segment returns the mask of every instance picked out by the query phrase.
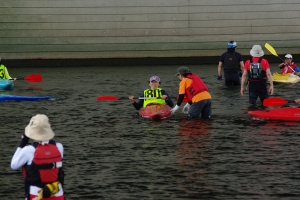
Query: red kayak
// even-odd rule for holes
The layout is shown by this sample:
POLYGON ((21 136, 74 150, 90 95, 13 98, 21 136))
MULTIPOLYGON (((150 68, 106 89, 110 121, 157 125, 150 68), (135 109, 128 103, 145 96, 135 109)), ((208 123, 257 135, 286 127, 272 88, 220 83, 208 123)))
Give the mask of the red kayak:
POLYGON ((257 111, 249 111, 248 113, 253 117, 258 119, 271 120, 290 121, 300 121, 300 108, 296 107, 287 107, 285 108, 278 108, 269 110, 257 111))
POLYGON ((171 108, 170 106, 166 105, 151 105, 144 107, 139 110, 139 114, 141 117, 153 120, 160 120, 165 119, 171 117, 172 114, 170 110, 171 108))

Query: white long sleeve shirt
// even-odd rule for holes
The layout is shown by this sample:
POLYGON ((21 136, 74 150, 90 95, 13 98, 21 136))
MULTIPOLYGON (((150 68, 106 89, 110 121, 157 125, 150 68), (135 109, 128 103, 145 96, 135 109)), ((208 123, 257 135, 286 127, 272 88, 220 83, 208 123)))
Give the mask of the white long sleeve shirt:
MULTIPOLYGON (((32 162, 34 155, 35 151, 35 147, 32 146, 32 145, 28 145, 22 148, 18 147, 14 154, 12 159, 11 162, 11 167, 13 170, 17 170, 23 167, 25 164, 30 165, 32 162)), ((30 194, 37 195, 38 195, 38 190, 42 189, 36 186, 30 186, 30 194)), ((63 158, 63 150, 64 152, 63 146, 61 143, 56 142, 56 145, 63 158)), ((55 196, 60 196, 63 194, 63 190, 61 189, 59 192, 54 195, 55 196)), ((41 144, 47 144, 50 142, 48 141, 44 141, 46 142, 41 142, 41 144)))

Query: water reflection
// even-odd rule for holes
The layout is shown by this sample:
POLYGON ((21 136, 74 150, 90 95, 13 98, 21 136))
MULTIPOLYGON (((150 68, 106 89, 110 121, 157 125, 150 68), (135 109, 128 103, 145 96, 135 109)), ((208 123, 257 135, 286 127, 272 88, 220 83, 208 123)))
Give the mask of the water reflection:
MULTIPOLYGON (((239 88, 226 88, 224 83, 216 80, 216 66, 188 66, 191 70, 200 76, 208 86, 213 99, 212 120, 186 121, 186 115, 179 112, 167 120, 157 122, 141 119, 129 101, 95 101, 97 96, 111 95, 125 98, 130 95, 138 96, 141 90, 148 87, 148 79, 155 71, 162 80, 162 87, 166 89, 171 97, 176 97, 178 90, 178 80, 174 75, 178 66, 167 66, 133 67, 100 67, 68 68, 10 69, 11 74, 43 73, 43 81, 37 84, 30 84, 18 81, 14 90, 6 94, 37 96, 46 95, 56 96, 56 101, 22 102, 1 102, 3 116, 0 122, 1 128, 2 147, 0 165, 2 166, 0 174, 4 181, 0 191, 0 199, 21 199, 23 186, 21 171, 12 171, 9 166, 10 160, 19 142, 20 136, 31 117, 40 112, 48 115, 56 135, 55 139, 63 143, 65 149, 66 193, 67 199, 230 199, 296 199, 300 196, 299 185, 300 177, 298 173, 300 161, 298 157, 300 137, 297 123, 255 121, 248 114, 248 96, 239 96, 239 88)), ((275 94, 289 100, 300 96, 297 86, 281 85, 275 87, 275 94)))

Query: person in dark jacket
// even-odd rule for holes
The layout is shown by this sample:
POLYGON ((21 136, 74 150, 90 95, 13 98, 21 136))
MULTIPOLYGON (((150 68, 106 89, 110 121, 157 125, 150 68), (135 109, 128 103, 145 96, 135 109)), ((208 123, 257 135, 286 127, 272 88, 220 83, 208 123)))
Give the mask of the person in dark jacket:
POLYGON ((227 52, 223 53, 220 59, 218 67, 218 75, 217 80, 222 80, 222 68, 223 66, 225 81, 225 85, 229 87, 232 86, 238 86, 241 84, 240 79, 240 74, 242 74, 243 73, 244 65, 243 59, 241 54, 237 52, 236 51, 237 43, 234 41, 229 41, 227 45, 227 52))

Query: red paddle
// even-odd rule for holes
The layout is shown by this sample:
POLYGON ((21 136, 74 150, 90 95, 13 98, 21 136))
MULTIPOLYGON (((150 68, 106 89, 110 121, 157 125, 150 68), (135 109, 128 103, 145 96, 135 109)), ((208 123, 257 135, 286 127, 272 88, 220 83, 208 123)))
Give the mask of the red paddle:
MULTIPOLYGON (((25 77, 20 77, 16 79, 18 80, 25 80, 29 82, 41 82, 42 80, 42 75, 40 74, 33 74, 29 75, 25 77)), ((9 79, 12 80, 14 79, 9 79)))
POLYGON ((266 106, 279 106, 289 103, 296 103, 296 102, 288 100, 283 99, 278 97, 273 97, 275 98, 268 98, 263 101, 263 105, 266 106))
MULTIPOLYGON (((124 97, 108 96, 100 96, 95 99, 98 101, 105 101, 110 100, 108 101, 119 100, 129 100, 128 97, 124 97)), ((183 101, 185 102, 188 102, 188 99, 186 98, 185 97, 183 101)), ((141 99, 154 99, 150 97, 151 98, 138 98, 141 99)))

